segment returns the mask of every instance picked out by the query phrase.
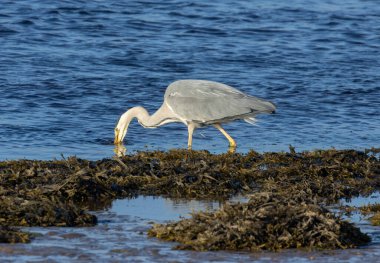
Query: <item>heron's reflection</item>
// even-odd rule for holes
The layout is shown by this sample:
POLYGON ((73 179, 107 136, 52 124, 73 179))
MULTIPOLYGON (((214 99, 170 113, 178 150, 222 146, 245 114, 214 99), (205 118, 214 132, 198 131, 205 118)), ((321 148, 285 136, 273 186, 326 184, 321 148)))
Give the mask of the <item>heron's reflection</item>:
POLYGON ((114 152, 117 157, 122 157, 126 155, 127 149, 122 143, 117 143, 119 144, 115 144, 114 151, 114 152))

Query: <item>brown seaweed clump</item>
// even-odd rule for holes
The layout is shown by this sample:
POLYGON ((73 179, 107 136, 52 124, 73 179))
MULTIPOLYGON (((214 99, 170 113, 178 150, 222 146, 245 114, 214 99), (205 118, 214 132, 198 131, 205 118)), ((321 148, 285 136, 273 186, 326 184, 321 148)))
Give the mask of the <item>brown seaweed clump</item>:
POLYGON ((201 212, 193 214, 191 219, 184 219, 178 222, 166 224, 156 224, 147 232, 150 236, 169 241, 176 241, 181 243, 176 249, 209 250, 246 250, 250 251, 261 250, 276 250, 290 248, 350 248, 368 243, 371 239, 350 223, 342 220, 321 206, 317 204, 315 200, 302 194, 294 196, 288 196, 277 193, 264 192, 253 195, 248 203, 229 204, 214 212, 201 212))
POLYGON ((375 204, 369 205, 361 207, 360 206, 360 210, 364 215, 370 214, 369 220, 373 226, 380 226, 380 204, 378 203, 375 204))
POLYGON ((372 225, 376 226, 380 226, 380 213, 378 212, 376 213, 372 216, 369 219, 372 225))
POLYGON ((30 226, 66 226, 70 227, 75 226, 92 226, 96 224, 97 220, 95 216, 87 213, 80 209, 76 206, 69 202, 67 203, 59 203, 61 202, 54 203, 46 198, 41 198, 41 200, 31 200, 15 199, 0 197, 0 223, 3 225, 30 226))

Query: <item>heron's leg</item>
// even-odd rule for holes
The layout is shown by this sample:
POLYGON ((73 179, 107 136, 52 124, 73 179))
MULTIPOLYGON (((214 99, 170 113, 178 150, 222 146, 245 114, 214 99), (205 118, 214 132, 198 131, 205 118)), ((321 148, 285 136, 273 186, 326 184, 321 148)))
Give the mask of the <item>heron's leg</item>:
POLYGON ((232 137, 224 130, 220 124, 214 124, 213 126, 219 130, 228 140, 231 148, 236 148, 236 143, 232 137))
POLYGON ((194 124, 190 123, 188 126, 188 148, 189 150, 192 149, 192 138, 195 127, 194 124))

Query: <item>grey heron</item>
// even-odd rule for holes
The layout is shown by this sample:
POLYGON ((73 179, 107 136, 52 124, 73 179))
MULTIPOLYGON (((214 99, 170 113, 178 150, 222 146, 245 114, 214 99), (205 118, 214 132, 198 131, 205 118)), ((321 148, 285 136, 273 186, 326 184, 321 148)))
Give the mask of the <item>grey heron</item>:
POLYGON ((249 95, 232 87, 218 82, 203 80, 179 80, 170 84, 167 88, 164 97, 164 101, 162 105, 153 115, 149 115, 146 109, 140 106, 134 107, 122 114, 115 129, 115 136, 114 143, 117 145, 121 144, 126 135, 129 125, 133 118, 137 118, 138 122, 145 128, 156 128, 162 125, 173 122, 183 122, 188 128, 188 148, 191 149, 193 132, 197 128, 209 125, 213 125, 217 129, 228 139, 230 147, 236 149, 236 143, 232 137, 222 128, 221 124, 235 120, 242 119, 250 123, 255 122, 255 116, 260 113, 275 113, 276 107, 272 102, 249 95))

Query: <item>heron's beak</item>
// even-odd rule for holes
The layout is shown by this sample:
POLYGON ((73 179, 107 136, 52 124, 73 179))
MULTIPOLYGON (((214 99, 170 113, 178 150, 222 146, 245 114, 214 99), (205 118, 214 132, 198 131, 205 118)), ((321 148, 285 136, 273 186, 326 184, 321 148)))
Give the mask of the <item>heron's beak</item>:
POLYGON ((124 138, 126 135, 128 127, 128 124, 123 123, 119 123, 114 130, 115 135, 114 144, 121 144, 124 139, 124 138))
POLYGON ((120 128, 116 127, 115 130, 115 137, 114 142, 115 146, 117 144, 121 144, 125 136, 126 132, 126 130, 124 129, 121 130, 120 128))
POLYGON ((120 132, 118 128, 116 127, 114 130, 115 136, 114 143, 115 145, 120 143, 121 142, 120 139, 120 132))
POLYGON ((121 144, 123 140, 127 133, 128 127, 133 117, 131 114, 130 110, 121 115, 121 116, 114 130, 115 135, 114 144, 121 144))

